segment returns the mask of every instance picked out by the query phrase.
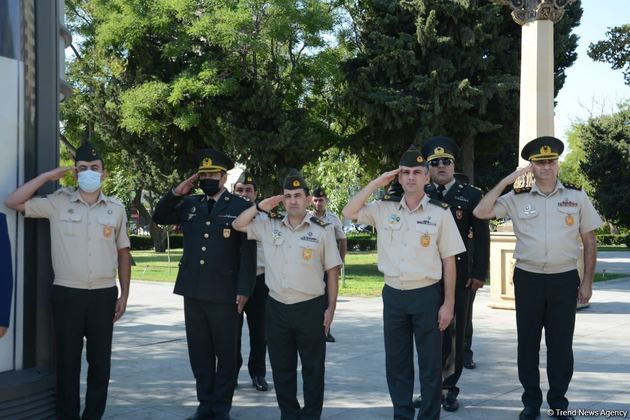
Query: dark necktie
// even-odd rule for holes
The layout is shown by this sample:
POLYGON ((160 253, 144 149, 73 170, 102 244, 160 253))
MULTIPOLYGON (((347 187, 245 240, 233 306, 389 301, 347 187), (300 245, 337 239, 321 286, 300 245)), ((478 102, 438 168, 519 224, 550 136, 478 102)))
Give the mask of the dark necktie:
POLYGON ((437 197, 439 200, 443 200, 444 196, 445 186, 443 185, 439 185, 437 188, 437 197))
POLYGON ((208 216, 211 213, 216 202, 214 199, 210 199, 210 197, 207 202, 208 206, 208 216))

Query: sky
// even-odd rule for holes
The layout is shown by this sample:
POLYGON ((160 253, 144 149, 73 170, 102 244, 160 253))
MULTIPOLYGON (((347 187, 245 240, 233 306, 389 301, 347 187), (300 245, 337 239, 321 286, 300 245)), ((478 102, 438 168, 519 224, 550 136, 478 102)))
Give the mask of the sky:
POLYGON ((580 25, 574 31, 580 37, 577 49, 578 57, 574 64, 565 71, 567 76, 563 86, 556 98, 555 117, 555 136, 566 142, 566 132, 574 122, 586 121, 590 116, 614 113, 617 109, 617 104, 625 99, 630 99, 630 86, 625 85, 622 70, 613 70, 610 64, 593 61, 587 54, 589 44, 604 39, 606 31, 610 28, 630 22, 630 0, 583 0, 582 4, 584 11, 580 25))

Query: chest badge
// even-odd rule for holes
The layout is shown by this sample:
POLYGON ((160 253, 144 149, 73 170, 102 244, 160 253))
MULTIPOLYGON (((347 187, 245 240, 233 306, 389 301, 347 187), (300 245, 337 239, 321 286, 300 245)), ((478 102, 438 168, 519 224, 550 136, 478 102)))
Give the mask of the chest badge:
POLYGON ((103 229, 103 235, 106 239, 107 238, 111 237, 113 230, 111 226, 104 226, 103 229))
POLYGON ((310 261, 312 257, 312 249, 306 248, 305 247, 302 251, 302 256, 304 261, 310 261))
POLYGON ((223 229, 223 237, 227 239, 228 238, 231 236, 231 229, 227 228, 223 229))
POLYGON ((565 222, 567 226, 572 226, 574 223, 574 218, 571 214, 567 214, 565 218, 565 222))
POLYGON ((463 217, 463 210, 459 209, 457 209, 455 213, 456 218, 459 220, 461 220, 463 217))
POLYGON ((425 233, 425 234, 422 235, 420 242, 422 247, 428 247, 430 244, 431 240, 429 235, 425 233))

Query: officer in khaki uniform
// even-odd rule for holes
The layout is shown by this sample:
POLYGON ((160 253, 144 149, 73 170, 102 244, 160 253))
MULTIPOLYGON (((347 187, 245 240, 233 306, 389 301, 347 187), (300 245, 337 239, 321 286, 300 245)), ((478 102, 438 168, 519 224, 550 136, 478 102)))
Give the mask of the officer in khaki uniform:
POLYGON ((198 172, 165 194, 156 207, 152 220, 160 224, 179 224, 183 232, 183 253, 173 293, 184 296, 184 309, 189 358, 195 379, 199 405, 192 419, 229 419, 236 379, 237 363, 237 336, 239 332, 239 317, 254 287, 256 263, 256 242, 247 240, 246 235, 232 230, 232 221, 242 212, 251 206, 250 202, 227 191, 224 187, 227 177, 227 171, 233 168, 233 162, 222 152, 210 149, 204 149, 197 152, 198 172), (195 188, 197 179, 204 194, 187 196, 195 188))
MULTIPOLYGON (((252 380, 252 385, 259 391, 268 391, 268 384, 265 378, 266 374, 266 359, 267 337, 265 322, 265 306, 269 289, 265 284, 265 263, 263 247, 261 242, 257 242, 256 278, 254 289, 243 310, 247 317, 249 335, 250 351, 248 361, 248 371, 252 380)), ((255 205, 258 193, 256 183, 252 174, 247 171, 243 171, 234 185, 234 193, 249 200, 251 205, 255 205)), ((240 332, 238 336, 238 364, 237 375, 243 362, 241 350, 243 316, 241 313, 240 324, 240 332)), ((267 217, 263 212, 259 217, 267 217)))
MULTIPOLYGON (((334 227, 335 234, 340 254, 342 260, 342 264, 345 264, 345 258, 347 251, 347 238, 341 221, 337 215, 332 212, 327 210, 328 198, 325 191, 322 187, 318 187, 313 190, 312 199, 314 209, 313 210, 313 215, 334 227)), ((326 337, 326 341, 331 343, 336 341, 331 332, 329 331, 326 337)), ((324 274, 324 282, 327 283, 327 276, 324 274)))
POLYGON ((585 303, 590 300, 596 257, 595 230, 603 223, 586 194, 580 188, 558 181, 558 159, 564 148, 562 141, 546 136, 534 139, 524 146, 520 156, 531 162, 527 167, 518 169, 499 182, 481 201, 473 212, 479 218, 511 217, 517 241, 514 256, 516 262, 513 281, 515 297, 518 340, 518 367, 519 379, 524 389, 522 400, 524 407, 519 416, 521 420, 535 419, 540 413, 542 394, 540 387, 539 356, 541 333, 544 327, 547 349, 547 374, 550 388, 547 394, 547 401, 551 409, 556 410, 553 417, 562 419, 573 418, 564 415, 569 403, 565 395, 573 373, 572 341, 575 323, 576 302, 585 303), (530 172, 534 175, 535 182, 532 187, 517 188, 502 196, 498 196, 519 177, 530 172), (580 239, 584 249, 584 271, 582 280, 578 277, 577 263, 580 253, 580 239))
POLYGON ((269 353, 277 399, 283 420, 315 420, 321 417, 324 393, 325 336, 329 331, 335 311, 338 287, 338 269, 341 264, 333 227, 308 213, 306 208, 310 203, 309 190, 303 178, 294 169, 284 180, 284 194, 268 198, 241 214, 233 223, 235 229, 248 233, 248 238, 262 241, 266 263, 265 272, 269 295, 267 302, 267 324, 269 353), (297 357, 299 353, 302 366, 304 405, 301 409, 296 397, 297 377, 297 357), (256 216, 258 212, 268 212, 282 202, 287 211, 286 217, 273 216, 265 219, 256 216), (325 271, 328 276, 328 307, 325 302, 323 276, 325 271))
POLYGON ((462 240, 467 248, 466 252, 456 255, 455 313, 453 321, 445 331, 443 338, 443 408, 447 411, 456 411, 459 407, 458 397, 460 389, 457 385, 464 366, 464 339, 467 325, 472 314, 472 292, 483 285, 488 272, 489 262, 490 241, 488 221, 475 218, 472 213, 482 196, 480 189, 455 179, 454 168, 456 158, 459 154, 459 148, 452 138, 441 136, 429 138, 423 145, 422 152, 430 168, 431 183, 427 185, 426 192, 430 197, 441 201, 449 205, 462 240))
POLYGON ((417 419, 435 420, 440 416, 442 374, 441 332, 450 324, 453 316, 455 276, 455 255, 465 252, 465 248, 452 215, 446 204, 428 197, 424 192, 424 187, 429 181, 428 167, 420 152, 413 146, 401 156, 398 169, 383 174, 371 182, 352 199, 344 209, 344 216, 373 226, 377 229, 378 267, 386 279, 382 295, 387 381, 396 419, 413 419, 415 412, 412 400, 414 378, 413 345, 414 337, 419 358, 421 391, 423 397, 417 419), (372 193, 392 182, 397 177, 404 192, 403 196, 386 194, 383 200, 364 205, 372 193))
POLYGON ((76 168, 58 168, 45 173, 21 186, 6 200, 7 207, 23 212, 26 217, 50 219, 52 263, 55 275, 52 293, 52 303, 57 363, 57 419, 101 419, 105 410, 110 372, 113 325, 125 312, 129 292, 130 272, 130 243, 127 233, 127 221, 125 208, 119 201, 104 195, 101 190, 101 182, 105 175, 104 162, 90 143, 84 143, 75 153, 76 168), (47 196, 30 198, 47 182, 58 180, 71 170, 75 171, 79 188, 62 188, 47 196), (85 337, 88 366, 86 399, 84 412, 80 417, 80 398, 79 393, 81 362, 84 336, 85 337), (120 297, 116 285, 117 272, 120 284, 120 297))

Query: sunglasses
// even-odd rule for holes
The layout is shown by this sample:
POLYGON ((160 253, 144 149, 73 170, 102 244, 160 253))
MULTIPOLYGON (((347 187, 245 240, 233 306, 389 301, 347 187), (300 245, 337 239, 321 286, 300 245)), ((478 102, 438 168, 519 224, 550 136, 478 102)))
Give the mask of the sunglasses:
POLYGON ((429 165, 433 167, 437 167, 438 166, 441 164, 444 166, 449 166, 454 162, 449 158, 437 158, 439 159, 434 159, 430 161, 429 160, 429 165))

